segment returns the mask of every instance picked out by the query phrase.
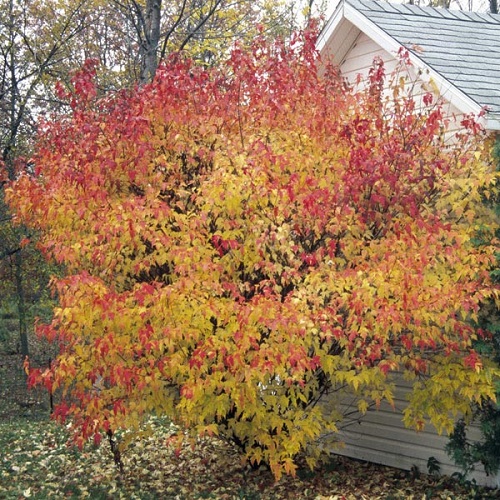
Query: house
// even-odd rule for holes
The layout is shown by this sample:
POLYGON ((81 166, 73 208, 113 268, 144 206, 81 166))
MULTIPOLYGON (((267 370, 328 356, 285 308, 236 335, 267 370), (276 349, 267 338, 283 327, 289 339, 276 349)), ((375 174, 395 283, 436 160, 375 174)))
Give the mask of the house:
MULTIPOLYGON (((323 59, 329 59, 339 66, 342 75, 354 84, 358 75, 366 75, 375 57, 380 57, 384 62, 388 72, 397 65, 400 48, 408 49, 412 67, 410 77, 420 79, 423 85, 437 93, 446 101, 450 115, 478 114, 483 110, 487 111, 483 121, 484 126, 491 134, 500 131, 500 15, 482 14, 368 0, 341 0, 319 37, 317 45, 323 59)), ((441 463, 441 473, 450 474, 458 470, 444 451, 447 436, 440 436, 431 426, 419 433, 404 428, 401 421, 409 387, 401 381, 395 403, 395 409, 386 404, 377 411, 369 411, 364 417, 355 416, 342 432, 346 447, 338 452, 352 457, 406 469, 416 467, 426 473, 429 458, 435 458, 441 463)), ((474 478, 481 484, 500 487, 500 475, 495 478, 487 477, 483 471, 478 470, 474 478)), ((345 413, 352 414, 347 403, 345 413)))
POLYGON ((421 70, 421 77, 424 81, 433 82, 433 88, 438 88, 441 94, 457 112, 466 114, 471 113, 477 114, 486 107, 488 112, 485 124, 486 130, 500 131, 500 15, 474 13, 367 0, 345 0, 340 2, 318 39, 317 46, 323 57, 329 58, 340 67, 343 75, 351 81, 359 74, 365 74, 376 56, 381 57, 389 69, 396 64, 398 51, 403 47, 409 50, 411 60, 416 71, 421 70))

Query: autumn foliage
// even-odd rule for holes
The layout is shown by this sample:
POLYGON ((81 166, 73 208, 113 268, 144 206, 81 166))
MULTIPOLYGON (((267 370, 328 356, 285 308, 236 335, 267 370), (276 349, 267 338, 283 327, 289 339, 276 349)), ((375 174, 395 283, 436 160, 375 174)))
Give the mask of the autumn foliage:
POLYGON ((45 254, 64 266, 67 276, 52 283, 60 304, 50 325, 39 325, 39 332, 60 344, 61 351, 51 370, 30 372, 30 381, 63 391, 64 399, 54 413, 60 421, 71 418, 77 444, 120 428, 134 428, 149 413, 167 415, 194 435, 214 434, 235 442, 252 463, 267 462, 276 476, 295 472, 294 457, 305 449, 314 463, 316 441, 324 432, 336 432, 342 422, 341 400, 346 393, 356 396, 360 411, 383 400, 392 401, 394 373, 403 374, 414 386, 404 423, 421 429, 428 417, 439 429, 450 429, 456 412, 469 413, 472 403, 494 396, 495 368, 473 350, 473 341, 482 334, 475 326, 480 303, 496 294, 487 272, 494 263, 494 245, 481 244, 494 229, 494 218, 482 201, 493 188, 494 174, 481 156, 481 129, 472 118, 464 118, 460 134, 449 142, 443 110, 430 94, 423 95, 427 110, 416 110, 417 104, 401 74, 386 77, 382 63, 374 62, 365 90, 353 91, 332 68, 320 71, 312 34, 306 34, 290 47, 257 41, 251 53, 236 49, 222 68, 205 70, 178 56, 170 59, 151 84, 113 98, 97 99, 92 62, 73 78, 72 115, 42 124, 34 176, 24 175, 11 187, 10 202, 20 220, 40 230, 45 254))

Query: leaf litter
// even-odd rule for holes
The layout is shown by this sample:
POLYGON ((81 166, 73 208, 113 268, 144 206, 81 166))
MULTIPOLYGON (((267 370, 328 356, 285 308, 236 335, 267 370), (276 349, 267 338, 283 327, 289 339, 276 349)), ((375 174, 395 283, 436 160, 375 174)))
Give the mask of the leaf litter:
POLYGON ((214 438, 203 438, 193 447, 186 442, 178 454, 169 442, 176 430, 166 419, 151 419, 152 433, 146 432, 123 453, 124 471, 121 475, 115 467, 108 445, 103 444, 99 449, 90 445, 81 452, 67 446, 66 429, 51 422, 20 420, 14 422, 0 423, 0 499, 45 498, 133 499, 197 499, 206 498, 226 500, 233 499, 313 499, 317 500, 476 499, 500 498, 500 492, 457 481, 447 477, 438 478, 423 474, 415 474, 391 468, 336 456, 312 472, 301 459, 296 477, 284 477, 278 483, 264 466, 254 470, 243 463, 236 450, 226 443, 214 438))

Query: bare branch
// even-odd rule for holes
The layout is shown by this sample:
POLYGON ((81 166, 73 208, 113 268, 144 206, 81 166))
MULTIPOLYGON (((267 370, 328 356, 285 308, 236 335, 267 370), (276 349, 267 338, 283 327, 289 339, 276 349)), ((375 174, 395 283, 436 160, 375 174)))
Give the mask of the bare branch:
POLYGON ((180 24, 182 22, 187 2, 187 0, 183 0, 183 4, 182 5, 181 10, 176 21, 173 24, 167 33, 165 34, 161 51, 160 56, 160 60, 163 60, 165 56, 166 52, 166 48, 169 40, 171 36, 174 32, 175 30, 180 24))

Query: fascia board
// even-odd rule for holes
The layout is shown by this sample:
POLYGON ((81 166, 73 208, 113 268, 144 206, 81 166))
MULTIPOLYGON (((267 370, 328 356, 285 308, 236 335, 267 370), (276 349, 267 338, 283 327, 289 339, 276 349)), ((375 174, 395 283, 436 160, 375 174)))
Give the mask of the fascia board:
MULTIPOLYGON (((325 48, 332 37, 334 33, 341 29, 341 25, 346 21, 344 14, 345 3, 341 1, 330 18, 326 25, 323 29, 318 37, 316 45, 317 50, 321 53, 325 48)), ((342 59, 345 54, 338 55, 342 59)))
POLYGON ((316 44, 316 48, 320 53, 323 49, 332 35, 336 30, 338 25, 344 16, 343 15, 343 4, 339 4, 341 5, 336 9, 319 35, 316 44))

